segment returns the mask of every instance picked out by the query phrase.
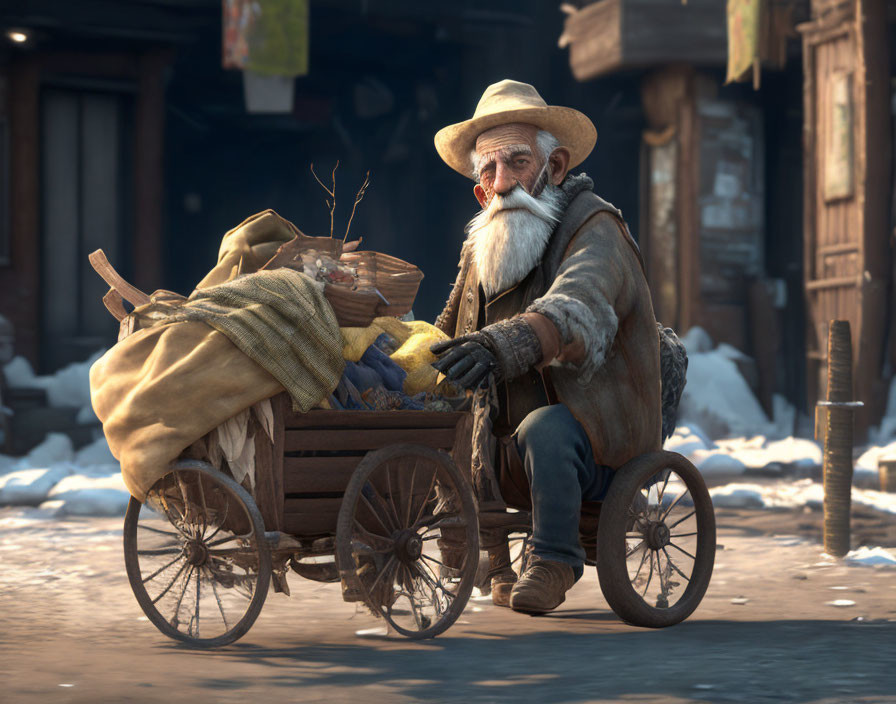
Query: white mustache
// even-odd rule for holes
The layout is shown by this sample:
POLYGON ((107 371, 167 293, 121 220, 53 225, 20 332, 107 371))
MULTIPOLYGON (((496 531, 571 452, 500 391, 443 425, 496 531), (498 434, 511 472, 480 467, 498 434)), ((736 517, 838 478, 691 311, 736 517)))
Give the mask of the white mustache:
POLYGON ((466 227, 466 232, 473 232, 488 224, 502 211, 517 209, 527 210, 540 219, 552 224, 559 222, 557 208, 551 203, 531 195, 518 183, 510 192, 504 195, 495 194, 492 198, 487 207, 476 214, 466 227))

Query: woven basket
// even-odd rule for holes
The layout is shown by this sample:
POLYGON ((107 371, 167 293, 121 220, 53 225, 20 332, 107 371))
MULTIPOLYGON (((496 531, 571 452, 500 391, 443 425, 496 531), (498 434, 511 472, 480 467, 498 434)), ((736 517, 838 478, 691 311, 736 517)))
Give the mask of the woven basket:
POLYGON ((364 251, 344 253, 340 260, 357 269, 359 279, 358 288, 363 291, 376 288, 386 301, 377 296, 378 305, 375 310, 376 316, 399 316, 410 312, 421 282, 424 276, 422 271, 414 265, 392 256, 377 252, 364 251))
POLYGON ((296 268, 296 263, 301 264, 301 253, 310 250, 314 250, 338 259, 343 253, 343 244, 341 240, 328 237, 311 237, 297 231, 296 237, 280 246, 274 256, 263 265, 260 269, 274 269, 282 267, 296 268))
POLYGON ((353 290, 347 287, 333 284, 325 284, 324 289, 324 294, 333 309, 340 327, 368 327, 379 314, 377 311, 378 307, 383 305, 382 300, 374 292, 359 290, 353 290))
POLYGON ((408 313, 412 308, 423 274, 416 266, 395 257, 372 251, 345 251, 342 242, 338 239, 308 236, 298 233, 295 239, 282 245, 274 256, 261 268, 270 269, 285 266, 295 268, 301 264, 301 256, 304 251, 313 250, 326 254, 356 269, 358 276, 357 284, 353 289, 343 285, 326 283, 324 293, 335 313, 340 326, 365 327, 370 325, 374 318, 381 316, 399 316, 408 313))

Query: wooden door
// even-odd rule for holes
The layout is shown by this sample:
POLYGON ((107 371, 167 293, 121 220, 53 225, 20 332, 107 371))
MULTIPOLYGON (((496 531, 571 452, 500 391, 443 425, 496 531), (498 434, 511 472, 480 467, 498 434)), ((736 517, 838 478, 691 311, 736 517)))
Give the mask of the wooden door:
POLYGON ((127 234, 130 221, 130 177, 129 102, 126 96, 112 92, 83 91, 65 88, 46 88, 42 94, 41 117, 43 135, 41 226, 42 236, 42 332, 42 368, 49 371, 71 362, 84 360, 96 350, 115 343, 118 323, 105 311, 101 298, 109 288, 93 271, 87 260, 89 252, 102 248, 114 265, 127 275, 127 234))
POLYGON ((879 411, 886 311, 888 264, 886 185, 889 180, 889 133, 886 127, 887 55, 882 32, 886 27, 883 0, 855 0, 854 4, 836 5, 825 0, 813 2, 814 20, 800 27, 803 34, 805 85, 805 126, 804 263, 807 304, 807 391, 811 405, 826 393, 828 327, 832 319, 848 320, 852 329, 855 396, 869 406, 856 417, 859 436, 879 411))

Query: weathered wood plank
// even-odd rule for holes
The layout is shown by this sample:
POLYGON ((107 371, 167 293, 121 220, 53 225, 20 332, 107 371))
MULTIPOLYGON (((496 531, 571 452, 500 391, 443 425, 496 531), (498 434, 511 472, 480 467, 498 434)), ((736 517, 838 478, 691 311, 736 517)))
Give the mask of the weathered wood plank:
POLYGON ((337 518, 337 513, 284 513, 284 532, 296 536, 308 536, 331 535, 336 534, 337 518))
POLYGON ((272 474, 274 486, 279 498, 277 503, 278 519, 282 530, 284 512, 283 507, 284 481, 284 443, 285 435, 283 423, 285 412, 289 407, 290 401, 287 394, 283 393, 271 399, 273 415, 273 428, 274 434, 272 452, 272 474))
POLYGON ((413 443, 435 448, 447 449, 452 447, 456 431, 452 428, 412 429, 355 429, 351 428, 337 429, 286 429, 285 434, 284 452, 308 451, 345 451, 378 449, 392 444, 413 443))
POLYGON ((277 487, 274 479, 273 444, 258 423, 253 418, 251 425, 255 433, 254 441, 255 445, 255 499, 263 518, 266 530, 279 530, 282 523, 282 512, 283 496, 282 487, 277 487))
POLYGON ((305 457, 301 458, 287 457, 283 459, 284 473, 283 490, 285 494, 344 491, 352 474, 355 470, 362 457, 305 457))
POLYGON ((305 498, 286 498, 284 504, 284 511, 286 516, 297 514, 337 514, 342 504, 342 497, 307 497, 305 498))
POLYGON ((304 413, 296 413, 289 411, 285 414, 284 424, 287 429, 315 428, 322 429, 346 429, 447 428, 454 428, 465 414, 461 412, 434 412, 401 410, 389 411, 314 410, 304 413))
POLYGON ((599 0, 571 14, 566 20, 560 46, 570 46, 570 66, 575 77, 581 81, 604 75, 620 68, 651 66, 673 63, 706 64, 724 65, 727 55, 727 44, 725 3, 718 0, 690 0, 686 4, 664 0, 599 0))

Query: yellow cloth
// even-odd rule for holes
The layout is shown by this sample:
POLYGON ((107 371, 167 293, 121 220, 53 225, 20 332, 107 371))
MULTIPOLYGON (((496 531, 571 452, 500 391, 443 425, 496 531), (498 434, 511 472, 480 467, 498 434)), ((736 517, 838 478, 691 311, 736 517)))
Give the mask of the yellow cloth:
POLYGON ((203 279, 189 300, 161 292, 131 314, 137 331, 117 343, 90 370, 91 400, 114 456, 120 461, 125 484, 134 496, 143 501, 146 492, 188 446, 230 418, 261 401, 283 391, 284 385, 274 375, 280 376, 303 407, 308 409, 334 388, 345 365, 340 353, 341 340, 335 316, 319 290, 304 275, 286 269, 238 279, 237 275, 255 273, 285 243, 301 232, 270 209, 251 217, 224 235, 216 267, 203 279), (285 329, 284 322, 291 317, 300 322, 285 329), (269 372, 249 355, 266 362, 269 372), (315 319, 313 336, 307 331, 315 319), (300 328, 303 336, 290 334, 300 328))
POLYGON ((138 331, 118 343, 92 366, 90 372, 91 400, 113 454, 120 462, 124 481, 131 494, 142 501, 148 489, 167 472, 168 465, 188 446, 237 413, 283 390, 282 385, 269 373, 244 354, 223 334, 200 322, 183 322, 156 326, 138 331))
POLYGON ((345 366, 341 353, 342 341, 335 315, 322 292, 308 276, 291 269, 281 268, 276 270, 256 272, 219 285, 196 290, 171 320, 196 320, 206 323, 224 334, 245 354, 272 374, 288 390, 296 409, 304 412, 313 407, 338 384, 345 366))
MULTIPOLYGON (((296 227, 269 209, 249 218, 224 236, 216 267, 202 280, 189 300, 160 292, 132 314, 138 330, 119 342, 94 364, 90 372, 91 400, 114 456, 120 461, 126 487, 142 502, 148 489, 167 472, 168 465, 197 440, 242 411, 285 389, 275 375, 303 387, 319 400, 337 384, 345 359, 356 361, 381 333, 388 333, 400 346, 391 358, 408 373, 404 388, 408 394, 435 390, 437 373, 429 364, 435 360, 428 346, 448 336, 424 321, 403 322, 391 317, 377 318, 369 328, 343 328, 336 334, 335 316, 308 278, 290 270, 278 270, 237 279, 237 275, 254 273, 273 256, 279 246, 300 233, 296 227), (272 328, 282 332, 282 320, 295 315, 308 323, 294 326, 304 336, 315 327, 314 354, 323 354, 323 368, 296 370, 296 359, 271 358, 271 350, 296 354, 283 334, 272 335, 272 340, 251 340, 254 329, 272 328), (255 281, 265 283, 252 294, 246 290, 255 281), (318 315, 326 325, 314 327, 310 320, 318 315), (253 295, 268 302, 262 306, 250 302, 253 295), (267 354, 266 367, 248 355, 261 359, 267 354)), ((304 395, 286 385, 294 397, 304 395)))
POLYGON ((435 390, 438 373, 431 365, 437 358, 428 350, 431 345, 450 338, 443 332, 425 321, 415 321, 405 322, 393 317, 381 317, 375 319, 370 326, 363 328, 347 327, 341 328, 343 340, 343 359, 354 362, 359 361, 364 352, 381 334, 386 333, 398 342, 399 348, 389 357, 408 373, 404 385, 404 392, 410 396, 422 391, 431 392, 435 390))
POLYGON ((760 22, 763 9, 763 0, 727 0, 728 61, 727 65, 726 84, 733 82, 744 80, 759 60, 760 34, 760 22))
POLYGON ((195 288, 202 289, 232 280, 239 274, 251 273, 259 270, 276 252, 279 247, 301 233, 295 225, 281 217, 272 210, 268 209, 248 218, 235 228, 227 232, 221 242, 217 264, 195 288))

